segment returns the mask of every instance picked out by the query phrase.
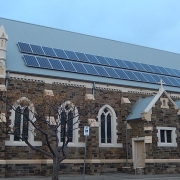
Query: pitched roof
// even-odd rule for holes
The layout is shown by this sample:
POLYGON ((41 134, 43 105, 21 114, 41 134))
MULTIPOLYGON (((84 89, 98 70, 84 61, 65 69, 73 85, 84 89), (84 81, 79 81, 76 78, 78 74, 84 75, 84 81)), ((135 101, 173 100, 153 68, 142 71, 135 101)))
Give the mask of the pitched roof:
POLYGON ((154 97, 155 96, 149 96, 151 97, 141 98, 139 99, 132 108, 130 113, 126 119, 127 121, 132 120, 141 119, 141 113, 143 113, 145 109, 150 103, 154 97))
MULTIPOLYGON (((150 48, 135 45, 102 38, 61 30, 42 26, 21 22, 0 18, 0 25, 3 25, 8 36, 7 49, 7 56, 6 67, 8 71, 18 73, 38 75, 54 77, 59 78, 59 77, 63 78, 89 81, 93 82, 93 81, 112 84, 130 86, 151 88, 154 89, 158 89, 158 84, 153 84, 145 83, 141 82, 129 81, 121 79, 109 78, 97 76, 59 71, 47 69, 35 68, 26 66, 22 58, 22 53, 20 53, 17 46, 17 42, 23 42, 38 45, 49 47, 57 48, 85 53, 90 54, 103 56, 138 62, 160 65, 162 64, 167 67, 176 68, 180 58, 180 54, 173 53, 150 48)), ((167 86, 166 89, 172 91, 179 91, 179 87, 173 87, 167 86)))

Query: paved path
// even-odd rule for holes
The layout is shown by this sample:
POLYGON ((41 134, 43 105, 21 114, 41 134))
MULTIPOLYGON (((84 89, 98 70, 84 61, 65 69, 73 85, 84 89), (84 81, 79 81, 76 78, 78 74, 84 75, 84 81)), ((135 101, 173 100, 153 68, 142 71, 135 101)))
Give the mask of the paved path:
MULTIPOLYGON (((84 180, 180 180, 180 174, 172 174, 154 175, 135 175, 131 174, 117 173, 110 173, 112 174, 94 175, 85 175, 84 180)), ((51 180, 51 177, 44 177, 40 176, 42 177, 27 177, 9 178, 0 178, 0 180, 51 180)), ((83 180, 83 176, 81 175, 62 175, 58 177, 60 178, 58 179, 63 180, 83 180)))

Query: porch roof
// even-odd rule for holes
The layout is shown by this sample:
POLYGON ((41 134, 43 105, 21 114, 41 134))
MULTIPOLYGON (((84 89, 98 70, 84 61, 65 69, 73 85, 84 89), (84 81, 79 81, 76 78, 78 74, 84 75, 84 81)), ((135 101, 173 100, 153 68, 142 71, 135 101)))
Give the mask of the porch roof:
POLYGON ((148 105, 149 105, 152 100, 153 100, 154 96, 149 96, 151 97, 141 98, 139 99, 132 108, 130 113, 126 119, 127 121, 131 120, 140 119, 141 117, 141 113, 143 113, 148 105))

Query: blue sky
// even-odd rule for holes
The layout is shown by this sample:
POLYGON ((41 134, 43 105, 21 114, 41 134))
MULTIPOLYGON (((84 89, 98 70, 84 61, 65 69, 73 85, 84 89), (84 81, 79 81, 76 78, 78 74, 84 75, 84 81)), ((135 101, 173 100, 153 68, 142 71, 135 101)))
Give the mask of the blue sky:
POLYGON ((134 44, 140 45, 173 52, 180 53, 180 0, 1 0, 1 4, 0 17, 36 24, 47 26, 70 31, 96 36, 134 44))

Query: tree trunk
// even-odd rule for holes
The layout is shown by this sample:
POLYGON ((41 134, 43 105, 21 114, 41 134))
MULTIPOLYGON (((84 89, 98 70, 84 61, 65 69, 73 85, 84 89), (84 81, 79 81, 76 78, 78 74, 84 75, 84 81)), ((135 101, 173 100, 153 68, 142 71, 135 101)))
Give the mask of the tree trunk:
POLYGON ((55 156, 53 159, 53 169, 52 180, 59 180, 58 176, 60 168, 60 162, 58 158, 58 157, 55 156))

